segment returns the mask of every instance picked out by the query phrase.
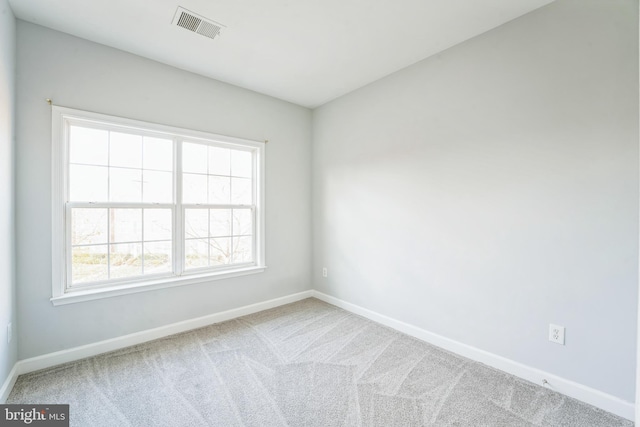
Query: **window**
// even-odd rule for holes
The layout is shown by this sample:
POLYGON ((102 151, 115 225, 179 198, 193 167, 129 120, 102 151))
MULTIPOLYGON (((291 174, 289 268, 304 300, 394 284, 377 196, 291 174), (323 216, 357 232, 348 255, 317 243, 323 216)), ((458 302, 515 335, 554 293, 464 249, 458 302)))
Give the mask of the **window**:
POLYGON ((263 153, 264 143, 203 133, 58 107, 53 107, 53 300, 55 304, 176 285, 264 271, 263 153))

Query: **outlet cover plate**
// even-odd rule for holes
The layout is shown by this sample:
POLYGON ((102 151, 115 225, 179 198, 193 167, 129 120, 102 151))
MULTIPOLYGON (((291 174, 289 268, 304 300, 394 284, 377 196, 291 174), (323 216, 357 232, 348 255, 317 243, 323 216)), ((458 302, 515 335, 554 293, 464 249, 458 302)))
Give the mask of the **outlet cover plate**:
POLYGON ((565 343, 565 327, 553 324, 549 324, 549 341, 562 345, 566 344, 565 343))

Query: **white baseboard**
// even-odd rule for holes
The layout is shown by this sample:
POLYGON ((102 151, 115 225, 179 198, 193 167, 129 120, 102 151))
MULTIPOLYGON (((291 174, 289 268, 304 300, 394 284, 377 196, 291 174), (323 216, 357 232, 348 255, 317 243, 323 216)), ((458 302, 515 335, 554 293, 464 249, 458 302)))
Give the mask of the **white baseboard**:
POLYGON ((536 384, 543 385, 543 380, 547 381, 546 387, 563 394, 633 421, 635 417, 635 404, 586 386, 500 356, 462 343, 425 330, 320 292, 313 290, 312 295, 316 298, 394 329, 419 339, 470 359, 498 369, 536 384))
MULTIPOLYGON (((16 376, 70 362, 154 340, 178 333, 184 332, 217 323, 276 307, 301 300, 312 296, 312 290, 294 294, 213 314, 171 324, 156 328, 94 343, 18 361, 14 370, 18 371, 16 376)), ((13 385, 11 382, 7 390, 7 396, 13 385)))
POLYGON ((19 374, 18 371, 19 367, 17 362, 11 370, 8 375, 5 381, 0 389, 0 404, 4 404, 6 401, 16 381, 19 374))

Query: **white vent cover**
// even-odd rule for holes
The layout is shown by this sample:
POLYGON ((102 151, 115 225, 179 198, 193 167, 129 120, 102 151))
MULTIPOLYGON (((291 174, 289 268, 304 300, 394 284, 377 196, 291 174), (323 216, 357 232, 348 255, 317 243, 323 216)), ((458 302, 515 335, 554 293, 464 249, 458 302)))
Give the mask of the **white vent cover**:
POLYGON ((181 7, 178 7, 174 16, 173 24, 209 38, 213 39, 220 34, 221 31, 225 26, 181 7))

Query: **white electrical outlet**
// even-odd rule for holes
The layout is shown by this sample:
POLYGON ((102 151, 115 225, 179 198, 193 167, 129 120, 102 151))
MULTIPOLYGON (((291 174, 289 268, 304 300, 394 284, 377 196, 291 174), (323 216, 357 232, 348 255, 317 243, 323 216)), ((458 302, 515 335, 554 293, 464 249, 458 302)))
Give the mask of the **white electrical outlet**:
POLYGON ((322 271, 322 275, 325 279, 328 275, 328 272, 326 267, 323 267, 322 271))
POLYGON ((12 339, 13 333, 12 323, 10 322, 7 326, 7 343, 11 343, 12 339))
POLYGON ((562 345, 566 344, 565 343, 565 327, 553 324, 549 324, 549 341, 562 345))

